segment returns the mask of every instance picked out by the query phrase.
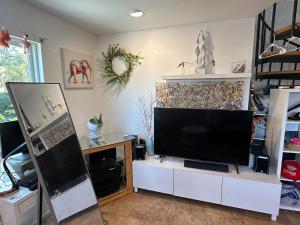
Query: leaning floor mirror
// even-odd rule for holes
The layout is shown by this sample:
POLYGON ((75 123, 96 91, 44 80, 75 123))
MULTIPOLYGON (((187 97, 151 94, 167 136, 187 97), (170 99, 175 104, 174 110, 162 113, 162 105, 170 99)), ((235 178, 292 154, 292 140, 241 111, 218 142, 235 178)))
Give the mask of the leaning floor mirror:
POLYGON ((104 224, 93 187, 91 181, 81 150, 77 135, 63 94, 59 84, 49 83, 7 83, 6 85, 12 102, 14 106, 19 122, 37 174, 41 190, 44 195, 49 207, 52 218, 54 224, 83 225, 102 225, 104 224))

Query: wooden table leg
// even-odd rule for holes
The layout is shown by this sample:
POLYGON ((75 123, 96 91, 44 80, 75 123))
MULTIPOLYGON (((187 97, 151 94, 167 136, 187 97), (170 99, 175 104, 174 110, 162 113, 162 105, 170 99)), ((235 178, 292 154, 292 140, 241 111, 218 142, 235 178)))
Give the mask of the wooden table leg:
POLYGON ((124 146, 125 155, 126 173, 126 181, 127 189, 130 189, 132 193, 133 191, 132 168, 132 144, 131 140, 129 141, 127 141, 124 146))

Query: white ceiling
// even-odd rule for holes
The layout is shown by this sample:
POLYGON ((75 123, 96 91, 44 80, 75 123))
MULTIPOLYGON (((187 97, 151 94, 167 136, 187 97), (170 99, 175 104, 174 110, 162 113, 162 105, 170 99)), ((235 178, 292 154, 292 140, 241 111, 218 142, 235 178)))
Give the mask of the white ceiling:
POLYGON ((215 21, 231 19, 253 17, 259 12, 273 3, 275 0, 25 0, 49 12, 66 19, 93 33, 98 35, 142 30, 181 25, 215 21), (133 18, 128 15, 133 9, 140 9, 145 12, 145 16, 141 18, 133 18))

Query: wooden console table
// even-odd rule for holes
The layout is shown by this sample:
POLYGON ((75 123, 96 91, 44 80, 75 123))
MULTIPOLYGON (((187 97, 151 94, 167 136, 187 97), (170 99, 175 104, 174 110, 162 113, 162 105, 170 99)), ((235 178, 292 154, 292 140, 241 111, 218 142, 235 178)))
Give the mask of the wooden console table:
POLYGON ((114 200, 124 196, 133 192, 132 171, 132 139, 135 137, 129 136, 125 136, 124 134, 116 133, 110 134, 104 134, 101 139, 91 139, 86 136, 80 137, 80 143, 83 155, 87 155, 113 148, 124 147, 124 155, 126 179, 126 186, 120 188, 120 190, 107 196, 103 197, 99 199, 99 204, 102 205, 106 204, 114 200))

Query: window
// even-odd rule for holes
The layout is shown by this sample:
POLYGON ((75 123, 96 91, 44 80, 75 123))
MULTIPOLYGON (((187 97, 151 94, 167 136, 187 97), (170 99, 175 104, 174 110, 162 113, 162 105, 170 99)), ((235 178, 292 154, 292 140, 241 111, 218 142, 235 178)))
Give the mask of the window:
POLYGON ((28 54, 25 54, 23 49, 21 46, 21 39, 12 36, 10 43, 10 48, 0 48, 0 122, 4 122, 9 121, 16 120, 16 115, 12 105, 9 98, 5 85, 6 82, 43 82, 43 76, 41 56, 41 48, 40 44, 35 42, 31 42, 32 45, 28 54))

